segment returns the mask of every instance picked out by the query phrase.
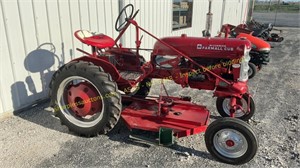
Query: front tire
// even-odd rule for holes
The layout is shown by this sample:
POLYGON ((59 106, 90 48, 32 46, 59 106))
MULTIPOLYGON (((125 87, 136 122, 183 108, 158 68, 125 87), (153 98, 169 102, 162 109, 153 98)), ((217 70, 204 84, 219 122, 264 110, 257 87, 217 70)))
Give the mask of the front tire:
POLYGON ((211 123, 208 127, 205 133, 205 143, 208 150, 214 157, 223 162, 231 164, 241 164, 249 162, 255 155, 257 151, 258 147, 258 141, 256 136, 252 128, 248 124, 243 121, 233 118, 221 118, 211 123))
POLYGON ((249 67, 248 73, 249 79, 253 78, 256 74, 257 73, 257 69, 256 65, 250 62, 248 63, 249 67))
MULTIPOLYGON (((248 94, 244 94, 241 99, 238 99, 237 97, 237 104, 244 109, 237 109, 234 115, 236 119, 237 118, 246 121, 247 121, 254 115, 255 111, 255 105, 254 101, 252 97, 247 95, 248 94), (248 110, 248 101, 250 98, 250 111, 247 113, 243 112, 248 110)), ((217 110, 219 114, 223 117, 230 117, 230 98, 222 97, 218 97, 216 103, 217 110)))
POLYGON ((117 89, 116 83, 112 81, 110 75, 104 72, 101 67, 99 67, 88 62, 78 61, 80 62, 72 62, 67 64, 58 70, 54 75, 51 82, 51 100, 54 104, 55 115, 60 119, 62 124, 67 126, 70 131, 82 136, 94 136, 98 134, 106 134, 116 125, 120 117, 121 110, 122 106, 121 101, 121 96, 117 89))

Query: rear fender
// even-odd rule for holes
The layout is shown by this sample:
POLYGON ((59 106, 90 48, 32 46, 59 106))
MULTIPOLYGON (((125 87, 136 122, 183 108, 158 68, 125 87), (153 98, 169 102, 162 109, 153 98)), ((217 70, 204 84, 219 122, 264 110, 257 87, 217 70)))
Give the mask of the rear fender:
POLYGON ((118 71, 114 65, 109 62, 105 60, 94 57, 83 56, 83 57, 78 58, 71 61, 82 61, 91 62, 96 65, 101 67, 104 71, 105 72, 111 75, 112 79, 115 81, 121 80, 120 79, 121 77, 118 71))

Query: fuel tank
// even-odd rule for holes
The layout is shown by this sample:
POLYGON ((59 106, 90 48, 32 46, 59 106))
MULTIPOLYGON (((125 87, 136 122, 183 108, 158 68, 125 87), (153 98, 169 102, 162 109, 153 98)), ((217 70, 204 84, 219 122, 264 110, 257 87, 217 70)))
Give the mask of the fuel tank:
MULTIPOLYGON (((250 50, 252 44, 248 40, 244 39, 232 38, 222 38, 216 37, 212 38, 194 37, 188 37, 184 34, 180 36, 171 37, 167 37, 160 39, 164 42, 170 45, 190 57, 213 58, 223 58, 228 59, 239 58, 244 55, 244 51, 245 47, 250 50)), ((155 54, 160 55, 178 55, 177 53, 165 45, 158 41, 154 45, 154 50, 155 54)))
POLYGON ((257 51, 262 52, 269 53, 271 49, 271 48, 270 44, 262 39, 261 39, 257 37, 252 36, 251 34, 241 33, 236 37, 239 38, 245 38, 251 42, 252 44, 252 49, 257 51))

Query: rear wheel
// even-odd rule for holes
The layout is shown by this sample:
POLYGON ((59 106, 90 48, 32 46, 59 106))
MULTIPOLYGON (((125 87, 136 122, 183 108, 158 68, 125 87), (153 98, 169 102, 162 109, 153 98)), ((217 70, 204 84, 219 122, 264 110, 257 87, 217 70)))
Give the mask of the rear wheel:
POLYGON ((243 121, 233 118, 221 118, 211 123, 208 127, 205 133, 205 140, 206 146, 208 150, 214 157, 223 162, 231 164, 241 164, 249 162, 255 155, 257 151, 258 147, 258 141, 256 136, 253 130, 248 124, 243 121))
POLYGON ((57 117, 60 118, 61 122, 69 128, 69 130, 83 136, 94 136, 98 134, 105 134, 111 130, 116 124, 120 116, 122 106, 120 93, 118 92, 116 83, 112 81, 110 75, 104 72, 101 67, 96 66, 91 63, 79 61, 81 62, 74 62, 67 64, 58 70, 51 82, 51 98, 54 105, 54 109, 57 117))
MULTIPOLYGON (((237 118, 246 121, 250 119, 253 115, 255 112, 255 105, 254 101, 252 97, 245 94, 244 94, 241 99, 237 98, 236 102, 238 106, 238 107, 235 113, 234 114, 235 118, 237 118), (248 99, 250 102, 249 106, 250 110, 251 111, 247 112, 248 106, 248 99)), ((218 97, 216 103, 217 110, 222 117, 230 117, 230 99, 232 98, 218 97)))
POLYGON ((248 73, 249 79, 253 78, 256 74, 257 73, 257 69, 256 65, 250 62, 248 63, 249 67, 248 73))

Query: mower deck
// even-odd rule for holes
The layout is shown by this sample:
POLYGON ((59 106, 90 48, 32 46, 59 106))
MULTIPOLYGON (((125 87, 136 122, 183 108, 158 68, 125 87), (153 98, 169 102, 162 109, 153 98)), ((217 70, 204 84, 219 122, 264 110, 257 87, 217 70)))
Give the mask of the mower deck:
POLYGON ((172 105, 162 106, 161 109, 160 116, 158 111, 159 107, 159 103, 154 99, 150 99, 128 98, 133 99, 131 104, 122 111, 121 115, 127 125, 130 129, 138 129, 150 131, 157 132, 162 128, 168 128, 173 130, 174 136, 181 137, 187 136, 200 133, 205 131, 208 124, 209 116, 209 111, 203 106, 197 105, 188 101, 181 100, 180 98, 170 97, 173 101, 172 105))

